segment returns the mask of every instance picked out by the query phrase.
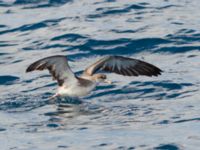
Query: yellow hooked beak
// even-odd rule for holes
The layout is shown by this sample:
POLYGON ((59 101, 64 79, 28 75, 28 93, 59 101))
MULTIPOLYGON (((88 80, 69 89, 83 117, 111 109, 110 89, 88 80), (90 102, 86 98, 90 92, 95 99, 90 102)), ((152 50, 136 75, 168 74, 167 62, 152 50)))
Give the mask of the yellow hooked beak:
POLYGON ((105 83, 112 84, 112 81, 108 80, 104 80, 105 83))

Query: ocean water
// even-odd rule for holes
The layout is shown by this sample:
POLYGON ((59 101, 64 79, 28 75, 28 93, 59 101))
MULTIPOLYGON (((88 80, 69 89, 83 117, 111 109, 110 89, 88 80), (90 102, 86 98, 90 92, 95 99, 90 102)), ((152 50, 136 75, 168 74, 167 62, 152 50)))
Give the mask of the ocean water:
POLYGON ((66 149, 75 150, 80 149, 85 150, 94 149, 117 150, 130 150, 134 149, 145 150, 198 150, 200 145, 200 25, 200 7, 199 0, 95 0, 0 0, 0 129, 0 140, 1 150, 62 150, 66 149), (25 73, 26 67, 31 63, 41 58, 58 54, 65 55, 70 59, 69 63, 74 72, 80 72, 89 64, 106 55, 121 55, 144 60, 157 66, 164 71, 162 75, 157 77, 125 77, 113 74, 108 74, 109 79, 113 81, 113 85, 101 84, 88 96, 81 99, 83 103, 69 103, 59 99, 52 103, 46 99, 55 93, 57 86, 46 70, 42 72, 25 73))

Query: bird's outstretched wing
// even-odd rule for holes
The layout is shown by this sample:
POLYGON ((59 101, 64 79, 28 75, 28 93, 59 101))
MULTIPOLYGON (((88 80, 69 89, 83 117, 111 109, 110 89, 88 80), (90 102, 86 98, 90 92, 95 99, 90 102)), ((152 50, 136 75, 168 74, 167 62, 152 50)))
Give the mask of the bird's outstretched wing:
POLYGON ((44 58, 37 61, 30 65, 26 70, 26 72, 30 72, 36 70, 41 70, 48 69, 50 73, 53 77, 54 80, 57 80, 59 86, 62 86, 63 84, 67 84, 68 81, 78 80, 77 79, 75 75, 70 68, 68 64, 67 58, 66 57, 61 55, 56 55, 58 56, 53 56, 44 58))
POLYGON ((152 76, 157 76, 161 74, 162 70, 155 66, 146 62, 136 59, 129 58, 120 56, 106 56, 98 61, 87 68, 85 69, 84 74, 88 75, 92 75, 96 73, 96 72, 100 70, 103 71, 112 72, 126 76, 137 76, 141 75, 152 76))

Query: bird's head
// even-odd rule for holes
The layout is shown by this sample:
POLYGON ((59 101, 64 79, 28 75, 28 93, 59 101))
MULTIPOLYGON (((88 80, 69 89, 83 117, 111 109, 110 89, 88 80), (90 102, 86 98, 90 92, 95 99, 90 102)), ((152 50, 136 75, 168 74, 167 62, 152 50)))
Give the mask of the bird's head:
POLYGON ((94 80, 97 82, 102 82, 111 84, 112 82, 108 80, 107 81, 107 76, 103 74, 95 74, 91 77, 93 77, 93 81, 94 80))

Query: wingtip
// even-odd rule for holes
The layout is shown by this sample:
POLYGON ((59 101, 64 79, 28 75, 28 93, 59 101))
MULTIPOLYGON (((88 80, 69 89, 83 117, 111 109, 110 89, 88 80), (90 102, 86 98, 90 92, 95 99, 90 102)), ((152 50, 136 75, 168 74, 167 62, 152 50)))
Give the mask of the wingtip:
POLYGON ((26 73, 30 72, 29 68, 28 67, 25 71, 26 73))
POLYGON ((34 69, 33 68, 33 64, 32 64, 28 66, 25 72, 27 73, 33 71, 34 69))
POLYGON ((26 73, 31 72, 30 68, 28 67, 25 71, 26 73))
POLYGON ((162 70, 158 68, 159 69, 155 72, 154 76, 156 76, 156 77, 160 75, 162 75, 163 71, 164 70, 162 70))
POLYGON ((164 71, 159 68, 158 67, 159 71, 159 75, 161 75, 164 71))
MULTIPOLYGON (((37 61, 29 65, 26 70, 26 73, 33 71, 37 69, 38 69, 38 65, 40 65, 39 61, 40 62, 40 61, 41 60, 37 61)), ((43 65, 39 66, 42 67, 42 66, 43 65)))

